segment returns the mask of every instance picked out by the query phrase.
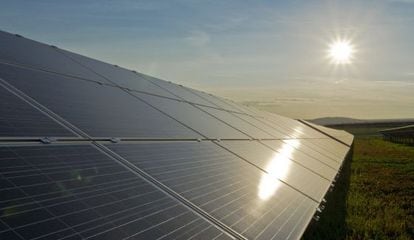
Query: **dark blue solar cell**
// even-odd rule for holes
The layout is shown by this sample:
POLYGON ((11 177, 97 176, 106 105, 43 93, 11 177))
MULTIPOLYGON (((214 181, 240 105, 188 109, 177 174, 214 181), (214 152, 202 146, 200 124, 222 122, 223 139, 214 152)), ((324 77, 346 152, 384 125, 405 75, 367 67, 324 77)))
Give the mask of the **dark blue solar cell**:
POLYGON ((38 146, 0 147, 0 163, 4 161, 8 163, 6 167, 0 168, 0 177, 11 184, 1 184, 0 188, 2 192, 0 202, 0 233, 1 239, 83 239, 87 238, 96 239, 118 239, 123 238, 150 239, 179 237, 181 239, 201 239, 219 237, 223 232, 201 218, 179 202, 173 199, 145 181, 141 178, 105 155, 90 145, 62 145, 58 146, 38 146), (5 191, 18 190, 18 194, 4 196, 5 191), (32 191, 31 189, 45 189, 41 191, 32 191))
POLYGON ((215 106, 214 104, 199 96, 190 91, 186 88, 180 85, 179 85, 159 79, 145 75, 143 75, 144 77, 158 86, 168 91, 175 96, 179 98, 192 103, 204 105, 209 106, 215 106))
POLYGON ((143 75, 126 69, 96 60, 77 54, 62 50, 59 49, 59 51, 77 62, 82 65, 95 72, 106 79, 115 84, 122 87, 137 91, 139 91, 171 98, 179 98, 174 95, 154 84, 143 75))
POLYGON ((52 136, 59 137, 67 137, 69 136, 74 137, 76 136, 64 127, 48 117, 32 106, 12 93, 0 86, 0 137, 48 137, 52 136))
POLYGON ((48 45, 1 31, 0 32, 0 62, 4 62, 21 65, 38 69, 60 73, 66 75, 74 76, 97 81, 109 83, 104 78, 100 77, 91 71, 80 65, 59 52, 55 48, 48 45))
POLYGON ((109 148, 129 161, 209 214, 241 234, 247 238, 268 239, 296 239, 300 237, 314 213, 318 203, 296 191, 279 181, 271 174, 267 174, 211 142, 187 142, 147 143, 143 142, 134 144, 107 144, 109 148))
POLYGON ((212 116, 207 113, 202 111, 191 104, 185 102, 181 102, 159 97, 138 93, 133 93, 134 95, 147 102, 156 108, 161 110, 170 116, 176 119, 192 129, 198 132, 207 138, 234 139, 246 139, 250 137, 236 129, 230 125, 212 116))
POLYGON ((122 90, 118 88, 102 85, 92 82, 69 78, 59 75, 31 70, 0 64, 0 76, 8 82, 51 110, 82 130, 91 136, 96 137, 126 137, 149 138, 199 138, 201 136, 122 90))

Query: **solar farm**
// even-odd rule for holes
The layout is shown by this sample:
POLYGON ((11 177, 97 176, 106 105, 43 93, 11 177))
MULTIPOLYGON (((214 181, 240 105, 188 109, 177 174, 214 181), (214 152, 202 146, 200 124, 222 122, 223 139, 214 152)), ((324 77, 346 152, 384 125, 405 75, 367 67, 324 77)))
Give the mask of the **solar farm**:
POLYGON ((103 62, 6 32, 0 33, 0 239, 299 239, 311 223, 316 222, 327 203, 326 194, 333 189, 353 143, 353 136, 345 131, 332 129, 266 112, 256 110, 204 92, 172 83, 114 65, 103 62))

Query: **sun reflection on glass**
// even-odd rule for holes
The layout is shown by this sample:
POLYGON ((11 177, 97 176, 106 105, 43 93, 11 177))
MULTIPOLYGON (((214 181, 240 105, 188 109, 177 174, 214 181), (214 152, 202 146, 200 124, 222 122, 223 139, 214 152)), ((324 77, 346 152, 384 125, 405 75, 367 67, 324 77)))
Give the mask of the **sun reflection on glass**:
POLYGON ((269 162, 265 169, 267 173, 263 173, 258 187, 258 197, 262 200, 267 200, 275 194, 277 190, 280 186, 281 182, 274 180, 277 179, 283 179, 289 174, 291 163, 290 159, 296 147, 300 145, 300 140, 287 140, 277 151, 269 162))

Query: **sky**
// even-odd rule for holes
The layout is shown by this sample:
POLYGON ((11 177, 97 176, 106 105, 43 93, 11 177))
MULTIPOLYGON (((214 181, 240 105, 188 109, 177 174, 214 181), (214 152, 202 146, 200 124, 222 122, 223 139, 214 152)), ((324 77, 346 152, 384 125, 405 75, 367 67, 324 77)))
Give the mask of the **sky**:
POLYGON ((367 119, 374 118, 414 118, 414 0, 308 1, 188 0, 120 0, 116 1, 98 0, 91 1, 79 0, 66 1, 48 0, 25 1, 17 0, 0 0, 0 29, 53 45, 167 80, 205 91, 294 118, 313 118, 331 116, 341 116, 367 119), (330 44, 339 39, 349 41, 355 50, 350 64, 333 64, 327 57, 330 44))

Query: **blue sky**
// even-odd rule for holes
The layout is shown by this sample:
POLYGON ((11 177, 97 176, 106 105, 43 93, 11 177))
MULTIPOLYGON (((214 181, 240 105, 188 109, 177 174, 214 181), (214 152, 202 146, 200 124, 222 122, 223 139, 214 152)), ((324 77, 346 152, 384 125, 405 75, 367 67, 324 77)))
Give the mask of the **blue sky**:
POLYGON ((389 118, 414 117, 414 1, 407 0, 367 1, 209 1, 196 0, 140 1, 125 0, 115 1, 98 0, 94 1, 22 1, 16 0, 10 1, 0 0, 0 29, 56 45, 60 47, 189 86, 208 91, 239 101, 250 101, 259 106, 292 117, 309 118, 323 116, 347 116, 363 118, 389 118), (349 39, 356 49, 352 64, 341 66, 332 65, 326 57, 328 45, 336 38, 349 39))

